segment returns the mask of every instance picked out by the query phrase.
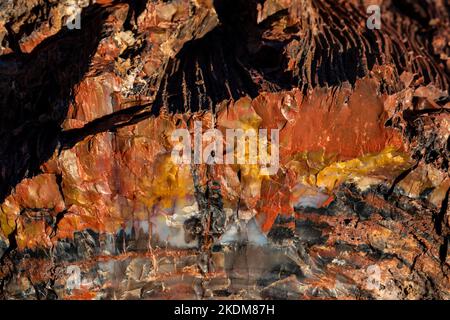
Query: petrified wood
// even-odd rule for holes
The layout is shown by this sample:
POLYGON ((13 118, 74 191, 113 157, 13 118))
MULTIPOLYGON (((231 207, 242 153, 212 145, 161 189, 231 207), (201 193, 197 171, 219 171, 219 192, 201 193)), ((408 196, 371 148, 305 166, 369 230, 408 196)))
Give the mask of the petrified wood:
POLYGON ((449 217, 450 53, 449 4, 447 0, 121 0, 18 0, 0 2, 0 297, 4 299, 337 299, 450 299, 449 217), (275 175, 263 176, 259 167, 251 164, 175 164, 170 156, 175 143, 170 138, 177 128, 194 131, 195 123, 201 121, 203 130, 252 129, 279 129, 279 168, 275 175), (368 6, 380 7, 381 28, 368 28, 368 6), (80 15, 73 17, 72 8, 79 8, 80 15))

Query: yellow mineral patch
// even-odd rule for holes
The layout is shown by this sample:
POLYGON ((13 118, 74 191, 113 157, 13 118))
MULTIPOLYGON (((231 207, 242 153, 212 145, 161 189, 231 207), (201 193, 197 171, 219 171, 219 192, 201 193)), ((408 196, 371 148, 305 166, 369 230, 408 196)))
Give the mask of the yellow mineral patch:
POLYGON ((394 147, 388 147, 378 154, 370 154, 347 161, 340 162, 336 162, 322 169, 317 175, 317 186, 330 191, 340 184, 347 181, 356 182, 365 182, 370 181, 371 184, 376 180, 385 180, 390 178, 394 178, 401 172, 411 167, 412 163, 410 158, 407 154, 397 151, 394 147))
POLYGON ((143 183, 145 187, 146 193, 140 195, 140 199, 146 206, 151 207, 157 204, 166 209, 172 207, 175 203, 175 201, 181 201, 188 196, 193 194, 193 180, 190 171, 190 165, 178 165, 172 162, 170 154, 159 157, 154 166, 154 175, 151 180, 147 179, 144 179, 143 183))
POLYGON ((8 237, 14 230, 16 226, 16 219, 20 212, 20 208, 18 204, 13 200, 10 195, 0 207, 0 227, 1 231, 5 237, 8 237))
POLYGON ((332 164, 336 159, 335 155, 328 155, 322 150, 320 151, 310 151, 298 153, 293 156, 291 160, 287 163, 286 167, 296 173, 300 181, 297 181, 305 185, 316 185, 316 177, 319 172, 326 167, 332 164))
POLYGON ((45 223, 44 221, 33 221, 25 223, 24 221, 19 221, 18 226, 18 233, 16 238, 18 247, 22 250, 25 248, 33 248, 40 245, 50 247, 52 244, 46 232, 45 223))

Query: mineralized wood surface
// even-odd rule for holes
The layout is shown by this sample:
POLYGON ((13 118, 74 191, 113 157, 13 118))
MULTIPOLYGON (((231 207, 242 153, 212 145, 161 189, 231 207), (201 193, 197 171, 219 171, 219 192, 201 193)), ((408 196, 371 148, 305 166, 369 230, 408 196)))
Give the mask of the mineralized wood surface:
POLYGON ((122 0, 17 0, 0 2, 0 299, 450 299, 449 212, 450 95, 450 5, 447 0, 122 0), (170 138, 175 129, 194 130, 194 123, 201 120, 203 129, 279 129, 280 166, 275 175, 263 176, 258 166, 243 164, 176 164, 170 159, 174 143, 170 138), (367 28, 367 6, 380 5, 381 29, 367 28), (67 28, 74 4, 80 8, 80 28, 67 28))

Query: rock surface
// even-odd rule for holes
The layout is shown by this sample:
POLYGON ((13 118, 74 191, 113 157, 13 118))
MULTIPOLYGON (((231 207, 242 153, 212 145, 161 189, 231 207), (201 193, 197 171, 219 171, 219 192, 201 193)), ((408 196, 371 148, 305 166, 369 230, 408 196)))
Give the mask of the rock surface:
POLYGON ((0 298, 11 299, 450 299, 449 212, 450 95, 450 20, 447 1, 289 0, 151 0, 125 1, 103 0, 14 0, 0 3, 0 298), (226 129, 279 129, 279 168, 268 177, 257 164, 175 164, 171 156, 175 144, 170 136, 180 128, 192 133, 201 120, 202 130, 216 129, 225 136, 226 129), (380 30, 367 28, 368 5, 380 4, 382 23, 380 30))

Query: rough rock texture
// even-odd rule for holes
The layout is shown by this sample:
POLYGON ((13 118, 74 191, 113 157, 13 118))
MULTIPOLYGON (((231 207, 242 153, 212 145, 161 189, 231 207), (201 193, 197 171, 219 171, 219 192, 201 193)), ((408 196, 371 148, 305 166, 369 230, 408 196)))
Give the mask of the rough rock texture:
POLYGON ((0 5, 0 297, 4 299, 397 299, 450 299, 449 215, 450 56, 449 2, 445 0, 172 0, 124 1, 102 0, 4 0, 0 5), (195 121, 202 121, 202 129, 280 129, 280 166, 275 175, 265 176, 258 165, 243 164, 221 165, 176 165, 171 159, 173 130, 185 127, 193 133, 195 121), (381 5, 382 29, 368 30, 366 8, 373 3, 381 5), (68 28, 75 12, 80 12, 80 28, 68 28))

